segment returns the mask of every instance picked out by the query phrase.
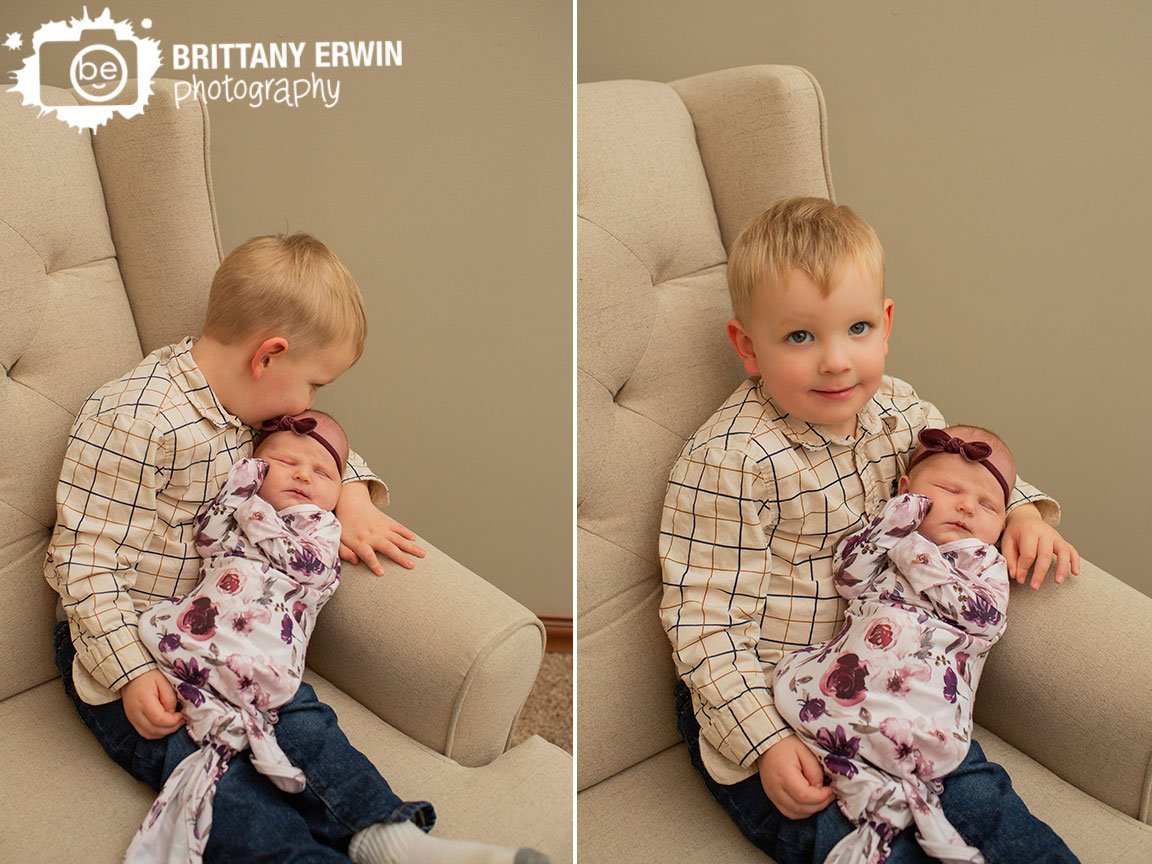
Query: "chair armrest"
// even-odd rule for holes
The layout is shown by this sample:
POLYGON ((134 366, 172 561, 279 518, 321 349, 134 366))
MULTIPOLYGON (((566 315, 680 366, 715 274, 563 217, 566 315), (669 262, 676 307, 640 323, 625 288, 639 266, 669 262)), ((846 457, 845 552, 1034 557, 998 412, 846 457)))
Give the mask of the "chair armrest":
POLYGON ((543 655, 545 632, 542 623, 526 608, 420 538, 427 554, 411 572, 386 560, 384 576, 378 577, 362 565, 343 565, 341 585, 324 608, 309 648, 308 665, 398 730, 463 765, 473 767, 489 764, 506 749, 512 726, 535 681, 543 655))
POLYGON ((1038 593, 1013 583, 1006 634, 990 653, 976 699, 976 721, 1069 782, 1123 813, 1148 822, 1152 745, 1152 599, 1085 561, 1080 575, 1059 586, 1048 582, 1038 593))

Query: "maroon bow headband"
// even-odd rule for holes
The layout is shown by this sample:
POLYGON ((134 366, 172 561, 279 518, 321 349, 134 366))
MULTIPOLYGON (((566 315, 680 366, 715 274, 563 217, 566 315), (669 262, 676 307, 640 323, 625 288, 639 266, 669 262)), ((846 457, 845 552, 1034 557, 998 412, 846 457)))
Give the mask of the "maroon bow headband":
POLYGON ((1010 486, 1000 471, 988 458, 993 452, 992 446, 984 441, 968 442, 951 435, 942 429, 924 429, 918 434, 922 448, 909 464, 908 471, 925 459, 941 453, 960 455, 967 461, 980 464, 986 468, 997 480, 1004 493, 1006 505, 1010 498, 1010 486))
POLYGON ((333 457, 341 474, 343 470, 342 461, 337 451, 327 440, 314 430, 318 424, 316 419, 312 417, 298 418, 286 415, 277 418, 265 421, 261 428, 264 433, 269 434, 282 431, 291 431, 300 435, 305 435, 318 441, 333 457))

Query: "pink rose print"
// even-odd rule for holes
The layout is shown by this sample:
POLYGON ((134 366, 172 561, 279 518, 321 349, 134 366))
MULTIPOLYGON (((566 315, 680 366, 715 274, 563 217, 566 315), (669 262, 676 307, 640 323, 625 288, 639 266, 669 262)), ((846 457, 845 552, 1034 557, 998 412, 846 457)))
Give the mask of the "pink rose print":
POLYGON ((195 640, 203 642, 212 638, 216 632, 215 624, 217 613, 217 607, 209 598, 201 597, 195 599, 190 606, 181 613, 176 622, 178 629, 187 633, 195 640))
POLYGON ((865 636, 865 640, 870 646, 882 650, 886 650, 890 648, 899 634, 901 628, 886 618, 880 618, 871 626, 865 636))
POLYGON ((914 681, 929 681, 931 677, 931 668, 923 663, 914 661, 887 671, 883 676, 882 685, 884 690, 891 695, 901 697, 906 696, 912 687, 914 681))
POLYGON ((839 704, 846 707, 857 704, 865 698, 867 667, 861 664, 858 656, 854 653, 844 653, 837 658, 834 665, 827 670, 820 681, 820 689, 822 693, 833 698, 839 704))
POLYGON ((238 593, 242 585, 242 578, 239 572, 235 570, 226 570, 220 577, 217 582, 217 587, 221 592, 234 595, 238 593))

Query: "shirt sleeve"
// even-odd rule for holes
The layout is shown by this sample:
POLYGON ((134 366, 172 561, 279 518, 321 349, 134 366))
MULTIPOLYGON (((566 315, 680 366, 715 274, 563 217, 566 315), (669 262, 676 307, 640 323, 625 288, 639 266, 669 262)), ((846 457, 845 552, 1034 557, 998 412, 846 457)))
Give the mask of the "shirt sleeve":
POLYGON ((370 498, 379 509, 388 506, 390 499, 388 487, 371 469, 360 455, 350 450, 346 461, 345 470, 342 482, 346 484, 359 481, 364 481, 368 483, 370 498))
POLYGON ((136 564, 154 529, 163 450, 159 434, 151 423, 119 413, 86 418, 76 424, 69 440, 57 489, 57 522, 50 547, 47 577, 60 596, 74 635, 79 662, 99 684, 114 692, 156 665, 137 635, 138 618, 129 590, 137 581, 136 564))
MULTIPOLYGON (((1008 513, 1023 504, 1030 503, 1036 506, 1045 522, 1054 527, 1059 525, 1061 514, 1060 506, 1058 502, 1017 475, 1007 509, 1008 513)), ((947 425, 941 412, 931 403, 924 400, 920 400, 925 410, 926 422, 919 428, 913 430, 913 449, 918 441, 917 437, 921 428, 943 428, 947 425)))
POLYGON ((742 454, 713 448, 682 455, 672 470, 663 510, 660 549, 663 585, 661 620, 672 645, 677 672, 697 697, 702 734, 728 760, 746 768, 775 743, 793 733, 776 710, 768 683, 768 673, 757 652, 771 571, 771 554, 766 535, 767 494, 757 466, 742 454))

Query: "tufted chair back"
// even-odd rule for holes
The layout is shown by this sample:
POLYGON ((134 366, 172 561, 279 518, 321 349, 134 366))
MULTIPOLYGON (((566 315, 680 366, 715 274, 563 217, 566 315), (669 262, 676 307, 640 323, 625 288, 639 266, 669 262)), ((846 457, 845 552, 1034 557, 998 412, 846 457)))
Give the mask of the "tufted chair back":
POLYGON ((628 80, 580 85, 578 96, 578 487, 579 789, 586 788, 677 743, 671 694, 675 678, 670 645, 659 622, 661 586, 656 547, 667 474, 683 443, 737 386, 744 372, 726 338, 724 325, 731 316, 725 276, 727 249, 746 222, 780 198, 800 194, 833 197, 826 155, 825 112, 818 84, 807 72, 796 67, 758 66, 713 73, 666 84, 628 80))
POLYGON ((33 107, 21 106, 19 96, 0 91, 0 408, 4 445, 0 450, 0 692, 0 700, 55 677, 51 640, 56 596, 43 577, 44 553, 56 518, 55 489, 70 427, 81 404, 97 386, 122 374, 154 348, 199 333, 211 278, 220 258, 208 159, 208 125, 205 107, 200 102, 176 108, 172 83, 158 80, 144 114, 127 121, 117 118, 95 134, 81 133, 33 107))

